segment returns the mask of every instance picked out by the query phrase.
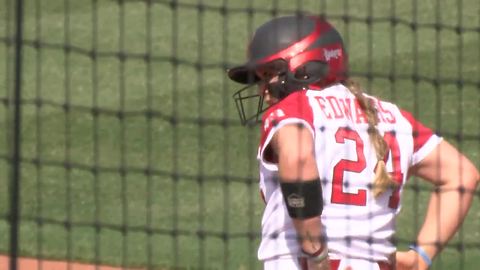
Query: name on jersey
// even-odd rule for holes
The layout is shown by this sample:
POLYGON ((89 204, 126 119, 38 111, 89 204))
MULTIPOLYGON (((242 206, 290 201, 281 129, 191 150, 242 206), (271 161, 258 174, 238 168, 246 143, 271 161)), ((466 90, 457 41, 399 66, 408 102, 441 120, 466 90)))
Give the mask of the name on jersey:
MULTIPOLYGON (((317 101, 322 112, 327 119, 347 119, 358 124, 361 123, 367 123, 367 118, 365 114, 358 103, 357 99, 353 98, 340 98, 333 96, 316 96, 315 98, 317 101)), ((396 119, 393 113, 389 110, 384 108, 379 100, 375 99, 370 99, 374 104, 378 111, 379 122, 384 123, 392 124, 396 123, 396 119)))

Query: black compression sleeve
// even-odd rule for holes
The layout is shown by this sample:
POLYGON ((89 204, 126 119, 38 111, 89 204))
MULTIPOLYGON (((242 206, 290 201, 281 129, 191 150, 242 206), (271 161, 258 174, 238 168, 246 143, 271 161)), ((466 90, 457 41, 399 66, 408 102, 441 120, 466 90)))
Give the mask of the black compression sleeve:
POLYGON ((319 178, 313 180, 303 181, 299 180, 294 182, 281 182, 281 188, 287 208, 290 217, 298 219, 306 219, 321 215, 323 208, 323 203, 322 188, 319 178))

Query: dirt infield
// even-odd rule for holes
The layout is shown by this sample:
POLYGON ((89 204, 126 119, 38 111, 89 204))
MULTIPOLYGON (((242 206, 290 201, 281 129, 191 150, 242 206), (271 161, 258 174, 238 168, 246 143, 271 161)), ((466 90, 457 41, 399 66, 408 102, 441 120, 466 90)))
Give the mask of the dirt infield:
MULTIPOLYGON (((19 258, 17 265, 17 270, 143 270, 138 268, 134 269, 128 268, 123 268, 108 266, 98 266, 90 264, 81 263, 73 262, 57 261, 49 260, 40 260, 33 258, 19 258)), ((0 255, 0 270, 9 270, 9 257, 4 255, 0 255)))

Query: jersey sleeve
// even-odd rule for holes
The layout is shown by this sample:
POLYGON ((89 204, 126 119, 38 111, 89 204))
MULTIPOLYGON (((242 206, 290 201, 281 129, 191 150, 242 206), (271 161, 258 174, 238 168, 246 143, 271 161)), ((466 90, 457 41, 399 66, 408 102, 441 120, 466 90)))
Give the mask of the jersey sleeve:
POLYGON ((262 134, 258 154, 258 158, 262 161, 268 163, 276 163, 276 160, 273 156, 269 147, 268 147, 276 131, 288 124, 299 124, 305 126, 311 133, 314 137, 313 118, 312 110, 309 104, 308 98, 305 94, 305 91, 299 91, 291 94, 276 104, 271 107, 263 114, 262 121, 262 134))
POLYGON ((409 122, 412 127, 413 147, 412 166, 418 163, 424 159, 442 140, 442 138, 434 133, 431 129, 427 127, 420 122, 415 119, 411 113, 401 110, 402 115, 409 122))

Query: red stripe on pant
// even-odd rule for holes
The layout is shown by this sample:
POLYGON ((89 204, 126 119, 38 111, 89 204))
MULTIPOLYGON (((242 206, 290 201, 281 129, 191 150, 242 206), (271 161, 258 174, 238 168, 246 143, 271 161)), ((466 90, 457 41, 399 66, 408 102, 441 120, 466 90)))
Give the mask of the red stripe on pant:
MULTIPOLYGON (((379 266, 380 270, 393 270, 393 268, 389 263, 385 262, 377 262, 377 263, 379 266)), ((338 269, 338 268, 340 264, 340 260, 330 260, 330 264, 331 270, 345 270, 343 269, 338 269)), ((309 270, 307 260, 306 258, 299 258, 299 262, 301 267, 302 267, 302 270, 309 270)), ((353 268, 353 270, 357 270, 355 269, 353 268)))

